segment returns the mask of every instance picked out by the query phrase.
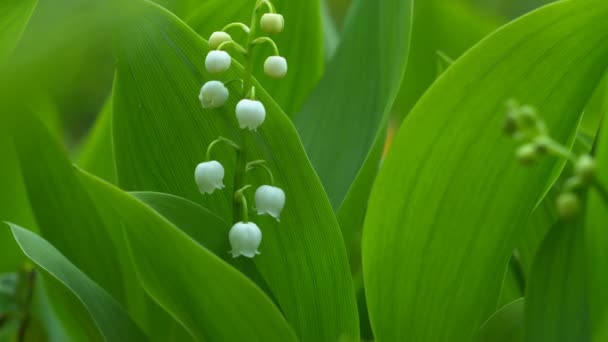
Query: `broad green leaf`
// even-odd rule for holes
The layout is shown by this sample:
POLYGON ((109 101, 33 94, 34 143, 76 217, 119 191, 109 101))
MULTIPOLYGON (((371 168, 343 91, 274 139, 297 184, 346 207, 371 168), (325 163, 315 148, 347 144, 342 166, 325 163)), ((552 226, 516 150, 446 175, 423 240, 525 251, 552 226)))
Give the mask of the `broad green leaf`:
MULTIPOLYGON (((585 225, 585 241, 586 261, 589 283, 590 312, 593 336, 594 341, 605 341, 608 337, 608 294, 606 290, 608 286, 608 275, 606 271, 608 267, 608 234, 606 222, 608 222, 608 199, 594 188, 589 189, 585 225)), ((608 187, 608 141, 608 121, 604 113, 604 118, 595 156, 597 164, 597 180, 604 188, 608 187)))
MULTIPOLYGON (((262 65, 267 56, 273 53, 268 46, 258 46, 254 52, 254 75, 261 84, 288 116, 292 116, 298 111, 322 75, 323 67, 323 48, 320 5, 318 0, 293 1, 289 0, 273 0, 272 2, 278 13, 283 15, 285 23, 284 31, 271 37, 276 43, 282 56, 286 58, 289 70, 285 78, 280 80, 270 79, 263 71, 262 65)), ((228 24, 234 22, 242 22, 249 26, 251 21, 251 13, 255 4, 255 0, 234 0, 229 2, 222 0, 207 0, 194 13, 185 20, 196 32, 206 39, 215 31, 219 31, 228 24)), ((244 34, 238 30, 228 31, 240 44, 245 44, 244 34)))
MULTIPOLYGON (((91 193, 101 202, 110 204, 123 219, 125 232, 138 275, 145 289, 160 305, 168 310, 198 340, 217 341, 221 340, 250 341, 293 341, 298 340, 278 309, 266 295, 248 279, 191 238, 143 203, 114 187, 83 173, 81 177, 91 193)), ((217 224, 217 219, 207 216, 212 220, 200 222, 201 227, 217 224)))
POLYGON ((520 298, 506 305, 493 314, 483 325, 480 330, 477 341, 482 342, 521 342, 524 338, 524 298, 520 298))
POLYGON ((377 340, 452 341, 467 341, 495 309, 506 265, 526 219, 544 194, 546 182, 559 162, 551 158, 527 169, 520 167, 513 156, 516 144, 502 134, 505 101, 511 97, 536 106, 545 118, 553 137, 562 142, 573 136, 578 124, 580 114, 606 66, 608 47, 598 44, 605 39, 603 32, 608 23, 603 19, 608 13, 608 4, 600 1, 586 2, 560 2, 546 7, 511 23, 484 40, 452 65, 424 95, 404 122, 384 163, 372 192, 363 236, 363 268, 372 327, 377 340))
MULTIPOLYGON (((257 86, 256 96, 265 104, 267 115, 265 123, 255 133, 238 130, 233 109, 238 99, 235 95, 220 110, 203 110, 197 97, 201 85, 212 78, 203 69, 208 44, 176 18, 157 6, 146 3, 137 8, 137 15, 126 21, 118 41, 118 61, 114 92, 113 124, 114 144, 119 184, 126 191, 154 191, 172 194, 200 204, 231 224, 241 219, 239 211, 233 211, 235 169, 243 170, 245 161, 264 158, 275 174, 276 182, 287 193, 287 203, 279 224, 268 216, 254 218, 264 234, 261 252, 253 261, 287 319, 302 340, 335 340, 339 338, 357 339, 358 333, 356 306, 345 249, 333 211, 317 177, 308 161, 292 124, 262 88, 257 86), (197 164, 203 161, 208 144, 220 135, 233 139, 244 148, 237 159, 232 149, 222 146, 215 149, 212 157, 218 159, 226 168, 225 189, 205 196, 199 193, 193 178, 193 172, 197 164)), ((241 181, 260 186, 267 181, 267 175, 256 171, 241 181)), ((218 78, 224 81, 241 76, 242 69, 237 64, 218 78)))
POLYGON ((438 64, 443 63, 439 55, 441 53, 454 61, 468 49, 497 27, 501 21, 462 1, 446 0, 428 0, 416 2, 414 8, 414 20, 411 39, 410 54, 404 76, 394 108, 394 115, 400 120, 407 116, 420 97, 439 75, 441 71, 438 64))
POLYGON ((322 79, 302 109, 294 118, 295 123, 309 157, 323 183, 325 189, 334 208, 338 209, 370 151, 375 138, 383 135, 387 117, 398 91, 405 68, 408 50, 412 9, 412 1, 389 0, 385 1, 374 1, 356 0, 352 4, 339 46, 322 79))
POLYGON ((153 192, 133 192, 132 195, 152 208, 194 240, 219 257, 222 258, 229 256, 230 245, 226 237, 231 226, 221 218, 210 211, 191 201, 173 195, 153 192))
MULTIPOLYGON (((97 332, 89 331, 91 340, 110 341, 147 341, 146 337, 117 302, 104 290, 73 264, 47 241, 35 234, 14 224, 9 224, 15 239, 28 258, 37 265, 40 270, 47 276, 45 280, 55 282, 56 285, 63 286, 70 291, 84 307, 95 325, 97 332)), ((85 325, 91 324, 86 317, 80 317, 81 322, 85 325)))
POLYGON ((518 260, 513 256, 510 261, 507 267, 504 277, 500 294, 500 298, 498 302, 498 307, 501 307, 510 303, 524 295, 525 285, 525 277, 520 264, 518 260))
POLYGON ((79 154, 78 161, 78 165, 82 168, 112 183, 116 183, 116 167, 114 161, 114 156, 112 143, 111 126, 111 119, 112 101, 110 97, 105 104, 102 110, 99 114, 95 123, 84 143, 79 154))
POLYGON ((61 252, 68 259, 121 303, 125 300, 121 278, 110 270, 121 270, 120 261, 117 257, 117 253, 112 232, 108 230, 87 194, 73 173, 73 168, 60 143, 51 137, 49 132, 30 113, 21 113, 21 118, 15 125, 13 136, 24 181, 31 205, 42 236, 61 252), (44 164, 44 169, 39 168, 44 164))
POLYGON ((23 112, 15 125, 11 126, 21 170, 35 218, 39 224, 41 235, 63 254, 71 262, 127 309, 137 323, 145 330, 146 334, 155 340, 165 340, 174 334, 186 333, 181 329, 171 330, 179 326, 170 317, 144 294, 134 272, 121 229, 120 221, 113 212, 101 210, 91 199, 88 193, 74 173, 74 169, 58 141, 52 137, 39 121, 27 112, 23 112))
POLYGON ((578 341, 582 342, 591 340, 589 309, 590 297, 588 297, 586 275, 584 264, 585 257, 584 234, 582 219, 566 222, 558 222, 550 231, 539 249, 532 266, 526 298, 525 319, 525 341, 578 341))
POLYGON ((38 0, 3 0, 0 4, 0 63, 4 62, 5 58, 11 53, 19 40, 28 22, 30 17, 36 6, 38 0))
POLYGON ((247 261, 242 258, 234 258, 227 252, 231 249, 227 237, 231 226, 220 217, 203 207, 189 200, 176 196, 168 194, 153 192, 132 192, 131 194, 152 208, 201 245, 245 274, 267 293, 271 292, 263 279, 254 264, 247 261), (200 222, 205 222, 204 227, 200 222))

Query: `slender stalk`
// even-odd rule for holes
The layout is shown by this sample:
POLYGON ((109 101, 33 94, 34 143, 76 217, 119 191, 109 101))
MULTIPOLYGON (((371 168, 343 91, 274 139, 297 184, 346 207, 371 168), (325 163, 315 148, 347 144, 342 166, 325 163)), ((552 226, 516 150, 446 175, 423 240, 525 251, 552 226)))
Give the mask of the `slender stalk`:
POLYGON ((271 45, 275 56, 279 56, 279 50, 276 44, 271 38, 267 37, 259 37, 252 41, 251 44, 252 46, 259 45, 265 43, 267 43, 271 45))
POLYGON ((236 50, 244 56, 246 57, 247 55, 247 50, 242 46, 235 41, 234 40, 230 40, 220 44, 217 48, 217 50, 224 50, 229 46, 234 46, 236 50))
POLYGON ((31 305, 33 297, 34 287, 36 278, 36 274, 35 270, 31 270, 26 273, 27 278, 26 291, 23 307, 24 309, 24 315, 19 325, 17 339, 18 342, 22 342, 25 341, 26 333, 31 319, 30 310, 31 305))
POLYGON ((239 28, 247 34, 249 34, 250 30, 248 26, 243 23, 239 22, 234 22, 227 25, 223 28, 222 27, 222 31, 226 32, 228 30, 232 28, 239 28))
POLYGON ((241 212, 242 216, 241 218, 242 222, 247 223, 248 221, 248 208, 246 196, 244 195, 244 191, 251 187, 251 185, 246 185, 241 188, 235 192, 234 198, 236 202, 241 204, 241 212))
POLYGON ((211 153, 213 149, 218 143, 222 142, 234 148, 236 151, 240 151, 240 146, 235 143, 231 140, 220 136, 220 137, 209 144, 206 154, 206 160, 211 160, 211 153))
POLYGON ((264 160, 258 160, 247 163, 246 170, 246 172, 250 171, 256 168, 260 168, 264 169, 267 173, 269 177, 270 181, 270 185, 274 185, 274 177, 272 172, 270 168, 266 165, 266 161, 264 160))

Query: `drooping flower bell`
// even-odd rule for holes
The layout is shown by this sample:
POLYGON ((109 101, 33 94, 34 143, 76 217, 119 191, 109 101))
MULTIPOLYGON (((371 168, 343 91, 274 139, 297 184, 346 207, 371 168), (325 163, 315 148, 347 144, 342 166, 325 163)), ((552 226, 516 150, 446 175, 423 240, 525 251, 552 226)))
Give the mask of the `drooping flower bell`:
POLYGON ((205 61, 205 66, 208 72, 214 74, 220 73, 225 71, 229 69, 231 65, 231 57, 227 52, 219 50, 211 50, 207 55, 205 61))
POLYGON ((264 65, 264 70, 267 75, 273 78, 279 79, 285 77, 288 69, 287 62, 285 58, 280 56, 270 56, 265 60, 264 65))
POLYGON ((223 180, 225 172, 223 166, 217 161, 214 160, 206 162, 200 163, 195 170, 195 181, 198 186, 200 192, 204 194, 205 193, 211 194, 217 189, 223 189, 224 187, 223 180))
POLYGON ((265 33, 272 34, 276 34, 282 32, 284 27, 284 19, 281 14, 273 13, 265 13, 260 20, 260 26, 265 33))
POLYGON ((243 99, 237 104, 236 109, 236 116, 239 123, 241 129, 247 128, 251 130, 255 130, 264 122, 266 114, 265 108, 263 104, 259 101, 255 100, 243 99))
POLYGON ((262 239, 262 232, 256 224, 252 222, 239 222, 234 224, 229 233, 229 239, 232 249, 230 252, 234 258, 242 255, 246 257, 251 258, 260 253, 258 249, 262 239))
POLYGON ((255 198, 255 204, 258 215, 268 214, 273 217, 279 221, 281 212, 285 205, 286 196, 283 190, 277 187, 272 186, 268 185, 262 185, 256 190, 254 198, 255 198))
POLYGON ((232 38, 228 33, 221 31, 217 31, 212 33, 208 41, 210 49, 215 50, 223 43, 232 40, 232 38))
POLYGON ((219 108, 225 104, 229 97, 229 91, 223 83, 219 81, 213 80, 205 83, 202 87, 199 95, 199 99, 203 108, 219 108))

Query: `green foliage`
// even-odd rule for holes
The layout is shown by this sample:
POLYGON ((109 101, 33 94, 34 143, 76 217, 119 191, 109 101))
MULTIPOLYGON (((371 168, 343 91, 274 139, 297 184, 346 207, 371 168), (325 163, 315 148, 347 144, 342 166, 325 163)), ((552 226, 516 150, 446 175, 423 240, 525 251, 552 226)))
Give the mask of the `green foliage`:
MULTIPOLYGON (((207 145, 219 136, 225 136, 248 148, 243 153, 246 160, 265 159, 273 170, 277 170, 276 182, 289 196, 280 224, 267 217, 255 218, 265 234, 261 255, 255 258, 255 264, 294 330, 303 340, 332 340, 342 337, 356 340, 358 333, 354 293, 348 270, 348 263, 336 220, 326 196, 304 153, 291 122, 260 86, 255 94, 266 106, 266 121, 256 134, 238 131, 233 110, 237 100, 234 94, 223 108, 203 111, 196 95, 202 84, 212 78, 203 68, 205 55, 208 50, 207 43, 169 13, 154 5, 146 5, 140 9, 144 13, 125 24, 119 44, 117 72, 114 86, 113 133, 119 185, 126 190, 155 191, 177 195, 198 203, 229 221, 236 222, 237 212, 233 212, 235 165, 240 165, 229 147, 218 147, 213 154, 226 166, 226 189, 219 193, 203 196, 198 192, 193 177, 193 170, 198 163, 204 161, 207 145), (139 129, 144 121, 146 130, 139 129), (155 96, 141 96, 149 92, 155 96)), ((260 185, 266 182, 266 174, 256 173, 247 177, 250 183, 260 185)), ((221 75, 222 81, 236 78, 243 70, 238 67, 221 75)), ((239 93, 231 86, 232 94, 239 93)))
POLYGON ((85 327, 87 335, 90 340, 119 341, 146 341, 146 337, 134 323, 128 315, 112 297, 76 267, 48 242, 30 231, 10 223, 11 229, 15 239, 23 251, 31 261, 38 265, 39 269, 48 281, 56 282, 57 286, 65 286, 80 303, 72 300, 65 300, 70 303, 71 314, 78 318, 81 325, 85 327), (87 312, 83 316, 79 305, 83 305, 87 312), (87 313, 90 317, 91 321, 87 318, 87 313))
POLYGON ((597 23, 608 11, 608 7, 599 2, 592 10, 583 2, 562 2, 525 16, 492 35, 461 58, 429 89, 405 121, 381 170, 372 193, 363 236, 363 268, 371 321, 376 337, 381 340, 468 340, 479 326, 495 309, 504 271, 516 238, 527 217, 543 194, 544 183, 550 176, 555 163, 547 161, 527 171, 514 163, 512 143, 495 135, 501 131, 505 98, 515 97, 538 107, 546 116, 552 135, 562 142, 574 133, 581 112, 605 67, 606 50, 598 47, 597 23))
MULTIPOLYGON (((0 10, 0 222, 12 222, 0 227, 0 341, 578 341, 608 341, 608 251, 608 179, 607 60, 608 4, 601 0, 563 1, 528 12, 550 1, 454 0, 403 1, 343 0, 210 0, 4 1, 0 10), (229 53, 231 65, 219 74, 208 72, 209 35, 233 23, 228 30, 234 41, 217 48, 229 53), (287 200, 279 219, 257 213, 263 206, 256 189, 265 184, 280 188, 287 200), (243 113, 235 107, 242 99, 257 100, 265 109, 265 121, 255 130, 239 129, 243 113), (216 108, 203 108, 201 87, 211 80, 228 88, 228 99, 216 108), (273 43, 289 65, 286 77, 273 80, 263 69, 264 60, 274 52, 273 43), (284 31, 271 34, 262 30, 261 15, 275 11, 284 17, 284 31), (236 237, 257 244, 259 255, 233 257, 236 237), (214 159, 223 172, 201 173, 198 164, 214 159), (213 177, 218 189, 203 195, 197 186, 213 177), (523 145, 531 165, 517 164, 523 145), (235 232, 239 221, 248 222, 249 234, 235 232), (510 98, 519 104, 504 108, 510 98)), ((282 203, 281 191, 266 199, 282 203)))

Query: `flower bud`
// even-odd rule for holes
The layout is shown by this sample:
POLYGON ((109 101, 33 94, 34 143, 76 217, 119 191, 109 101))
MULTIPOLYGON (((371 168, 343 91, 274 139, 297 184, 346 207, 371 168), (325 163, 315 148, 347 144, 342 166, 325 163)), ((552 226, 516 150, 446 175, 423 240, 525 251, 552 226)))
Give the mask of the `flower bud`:
POLYGON ((227 52, 218 50, 211 50, 207 55, 205 61, 205 65, 208 72, 214 74, 220 73, 225 71, 229 69, 231 64, 231 57, 227 52))
POLYGON ((273 78, 277 78, 277 79, 285 77, 288 68, 287 66, 287 62, 285 58, 280 56, 269 56, 265 61, 264 66, 264 70, 267 75, 273 78))
POLYGON ((596 169, 596 165, 594 160, 591 156, 587 155, 582 155, 576 163, 575 168, 575 173, 583 179, 587 183, 591 182, 595 176, 596 169))
POLYGON ((563 219, 569 219, 574 217, 578 213, 579 209, 579 200, 576 194, 570 192, 566 192, 559 195, 557 199, 557 207, 559 216, 563 219))
POLYGON ((227 33, 222 31, 217 31, 212 33, 208 41, 210 50, 214 50, 216 49, 223 43, 232 40, 231 36, 227 33))
POLYGON ((229 239, 232 249, 230 252, 234 258, 242 255, 249 258, 253 258, 257 254, 261 253, 257 250, 262 240, 262 232, 256 224, 252 222, 245 223, 243 222, 239 222, 234 224, 229 233, 229 239))
POLYGON ((255 201, 256 209, 259 215, 268 214, 278 220, 279 222, 280 218, 280 214, 283 209, 285 205, 285 194, 283 190, 277 187, 267 185, 263 185, 258 188, 255 193, 255 201))
POLYGON ((225 104, 229 97, 229 91, 222 82, 213 80, 205 83, 202 87, 199 95, 199 99, 203 108, 219 108, 225 104))
POLYGON ((255 100, 243 99, 237 104, 236 109, 236 115, 241 129, 247 128, 251 130, 255 130, 264 122, 266 114, 265 108, 261 102, 255 100))
POLYGON ((260 24, 263 31, 270 34, 276 34, 282 32, 284 27, 284 19, 281 14, 271 13, 266 13, 261 17, 260 24))
POLYGON ((223 189, 224 187, 223 181, 224 175, 224 169, 222 165, 217 161, 210 161, 201 163, 196 167, 195 172, 195 181, 198 186, 200 192, 209 194, 213 193, 215 189, 223 189))
POLYGON ((517 150, 516 154, 519 161, 521 163, 525 165, 528 165, 536 161, 537 155, 538 155, 537 148, 534 144, 529 143, 524 145, 523 145, 517 150))

